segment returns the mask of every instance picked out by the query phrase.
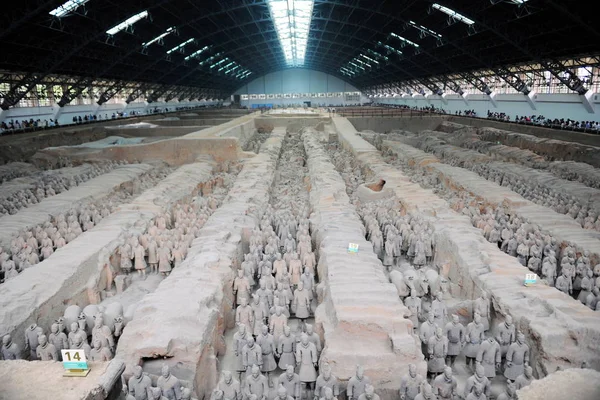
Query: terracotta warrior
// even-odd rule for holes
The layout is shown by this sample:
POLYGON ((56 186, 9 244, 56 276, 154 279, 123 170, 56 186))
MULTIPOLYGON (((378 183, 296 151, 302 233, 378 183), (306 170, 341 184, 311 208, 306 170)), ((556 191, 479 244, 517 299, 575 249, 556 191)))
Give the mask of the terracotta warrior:
POLYGON ((506 365, 504 375, 507 379, 514 381, 519 375, 523 374, 525 366, 529 365, 529 347, 525 342, 525 337, 520 331, 517 335, 517 341, 509 346, 506 356, 506 365))
POLYGON ((133 376, 129 380, 127 385, 129 394, 131 396, 137 400, 148 400, 150 399, 152 384, 150 377, 143 373, 142 367, 138 365, 134 369, 133 376))
POLYGON ((438 291, 435 295, 435 297, 431 304, 431 310, 434 314, 434 322, 437 326, 441 328, 445 327, 447 319, 447 308, 445 304, 443 299, 443 295, 441 291, 438 291))
POLYGON ((266 373, 270 388, 274 386, 271 378, 271 372, 277 368, 277 364, 274 357, 276 350, 273 335, 269 334, 267 325, 263 325, 261 335, 257 336, 256 342, 260 347, 262 351, 262 359, 261 372, 266 373))
POLYGON ((445 366, 445 361, 448 351, 448 339, 443 334, 443 328, 437 327, 434 336, 431 337, 428 342, 428 374, 433 378, 444 371, 445 366))
POLYGON ((428 315, 428 319, 422 323, 419 329, 419 337, 421 341, 422 350, 423 354, 428 354, 428 350, 427 346, 430 338, 434 336, 437 326, 434 322, 434 314, 430 311, 428 315))
POLYGON ((489 379, 485 375, 485 371, 483 366, 478 363, 475 369, 475 373, 467 380, 464 391, 464 397, 466 398, 472 392, 478 387, 486 396, 490 395, 491 388, 491 384, 489 379))
POLYGON ((51 325, 51 332, 48 338, 49 342, 54 345, 60 357, 62 349, 68 349, 69 347, 67 335, 63 332, 59 332, 59 326, 56 322, 51 325))
POLYGON ((422 386, 422 392, 418 394, 415 398, 415 400, 437 400, 438 398, 436 394, 434 394, 432 387, 429 383, 425 382, 424 382, 422 386))
POLYGON ((296 347, 296 362, 299 367, 299 375, 301 383, 303 387, 303 391, 308 391, 306 398, 311 399, 317 377, 316 368, 318 364, 318 357, 316 348, 314 344, 310 342, 307 335, 304 332, 301 336, 301 341, 296 347))
POLYGON ((409 364, 409 371, 407 375, 403 376, 401 383, 400 390, 400 400, 414 400, 420 392, 421 384, 425 381, 423 377, 417 373, 417 369, 415 364, 409 364))
MULTIPOLYGON (((256 294, 252 294, 252 302, 251 307, 253 311, 253 317, 254 324, 249 327, 252 331, 253 336, 259 336, 262 330, 262 325, 267 324, 267 314, 264 313, 264 309, 260 303, 260 298, 256 294)), ((277 340, 276 336, 273 337, 277 340)))
POLYGON ((421 313, 422 309, 422 303, 421 298, 417 296, 417 289, 412 289, 409 297, 404 300, 405 304, 407 308, 411 311, 409 318, 413 324, 413 330, 418 330, 419 326, 419 322, 418 318, 421 313))
POLYGON ((504 359, 508 351, 510 345, 516 341, 516 329, 511 315, 507 315, 504 322, 499 323, 497 329, 496 339, 500 347, 502 360, 504 359))
POLYGON ((169 366, 165 364, 162 368, 161 375, 157 381, 157 387, 161 389, 163 396, 170 400, 181 400, 181 384, 179 380, 174 376, 170 373, 169 366))
POLYGON ((242 393, 240 385, 238 381, 234 379, 230 371, 223 371, 222 376, 217 386, 219 390, 223 391, 224 395, 224 400, 242 400, 242 393))
POLYGON ((244 389, 246 398, 249 399, 254 395, 256 400, 267 400, 268 392, 269 391, 267 379, 260 373, 260 369, 258 365, 253 365, 251 368, 251 374, 248 375, 245 380, 245 387, 244 389))
POLYGON ((158 246, 154 237, 151 237, 147 247, 148 259, 148 263, 151 269, 152 274, 153 273, 158 273, 158 246))
POLYGON ((362 366, 358 365, 356 368, 356 374, 350 378, 347 385, 346 393, 348 400, 357 400, 365 391, 366 384, 370 384, 370 379, 364 375, 364 370, 362 366))
POLYGON ((476 357, 481 343, 485 339, 484 331, 484 327, 481 322, 481 318, 479 314, 475 314, 474 321, 468 324, 466 331, 466 345, 464 349, 466 360, 466 364, 474 367, 476 357))
POLYGON ((284 332, 284 328, 287 324, 288 319, 283 312, 282 307, 276 307, 275 314, 271 315, 269 325, 269 329, 274 338, 280 337, 284 332))
POLYGON ((238 326, 238 331, 234 334, 233 339, 233 343, 234 351, 236 358, 236 370, 241 381, 242 373, 246 371, 243 359, 243 349, 246 345, 247 338, 251 338, 251 334, 247 332, 246 326, 242 324, 238 326))
POLYGON ((277 394, 275 400, 294 400, 294 397, 288 395, 288 392, 286 388, 282 386, 279 386, 277 390, 277 394))
POLYGON ((516 392, 517 391, 515 383, 510 381, 507 381, 506 388, 504 392, 500 394, 497 398, 497 400, 518 400, 516 392))
POLYGON ((470 392, 466 398, 466 400, 487 400, 488 398, 483 392, 483 391, 482 387, 477 386, 472 390, 474 391, 470 392))
POLYGON ((299 375, 294 372, 294 365, 289 365, 285 368, 285 372, 281 374, 278 379, 278 387, 283 387, 289 395, 298 400, 302 399, 301 398, 301 383, 299 375))
POLYGON ((112 352, 107 347, 103 346, 103 342, 99 339, 95 339, 93 342, 93 346, 90 352, 90 361, 108 361, 112 360, 113 356, 112 352))
POLYGON ((371 385, 366 385, 365 390, 365 391, 360 397, 359 395, 359 400, 380 400, 380 398, 374 391, 374 387, 371 385))
POLYGON ((277 347, 277 353, 279 360, 278 365, 280 369, 286 369, 289 365, 294 366, 296 365, 295 355, 296 349, 296 340, 291 334, 291 329, 289 326, 285 325, 283 329, 283 334, 279 336, 277 347))
POLYGON ((254 311, 252 307, 248 305, 248 299, 244 297, 241 300, 240 305, 237 307, 235 315, 235 321, 237 325, 243 324, 249 327, 254 327, 255 320, 254 319, 254 311))
POLYGON ((533 375, 532 374, 532 367, 528 365, 524 368, 524 370, 523 374, 519 375, 515 381, 515 386, 517 390, 519 390, 531 384, 531 383, 534 379, 533 375))
POLYGON ((315 386, 315 391, 314 398, 315 400, 326 397, 325 394, 325 390, 328 389, 331 391, 331 396, 336 398, 340 395, 340 390, 338 380, 331 372, 331 367, 328 362, 323 362, 320 369, 320 373, 317 378, 315 386))
POLYGON ((115 349, 115 343, 111 328, 103 323, 103 315, 100 313, 95 316, 94 327, 92 330, 92 342, 98 339, 102 341, 102 345, 108 348, 113 354, 115 349))
POLYGON ((262 367, 263 360, 262 355, 262 350, 260 345, 256 344, 254 338, 248 337, 245 345, 242 350, 242 354, 243 362, 246 372, 247 376, 250 374, 252 365, 256 365, 262 367))
POLYGON ((22 359, 21 355, 21 351, 17 344, 12 342, 11 335, 7 334, 3 336, 2 343, 1 354, 3 360, 15 360, 22 359))
POLYGON ((458 315, 454 314, 452 316, 452 321, 445 325, 445 334, 448 339, 448 343, 447 364, 452 367, 454 365, 456 358, 460 353, 466 341, 465 332, 465 328, 459 321, 458 315))
POLYGON ((133 250, 134 260, 134 264, 135 268, 138 272, 139 275, 145 277, 146 275, 146 265, 144 257, 145 257, 145 250, 142 245, 138 243, 133 250))
POLYGON ((485 376, 491 379, 496 376, 496 371, 500 370, 501 362, 501 350, 499 345, 493 337, 490 337, 483 341, 479 349, 476 359, 477 363, 483 366, 484 370, 485 376))
POLYGON ((34 323, 28 327, 25 331, 25 351, 29 350, 29 354, 30 360, 37 360, 37 348, 39 344, 38 336, 43 334, 43 329, 34 323))
POLYGON ((39 344, 36 349, 36 356, 38 360, 45 361, 59 361, 58 353, 56 349, 52 344, 48 343, 47 337, 43 334, 38 337, 39 344))
POLYGON ((76 335, 71 345, 70 344, 70 349, 77 350, 84 350, 84 354, 86 355, 86 358, 90 358, 91 348, 86 341, 84 341, 80 335, 76 335))
POLYGON ((296 318, 300 319, 300 326, 304 327, 305 319, 310 318, 310 303, 312 295, 309 291, 305 289, 303 283, 299 281, 298 288, 294 291, 294 295, 292 303, 292 310, 295 314, 296 318))
POLYGON ((474 309, 474 314, 477 313, 481 316, 481 322, 484 327, 484 331, 490 330, 489 329, 490 303, 487 292, 483 291, 481 297, 475 300, 474 309))
MULTIPOLYGON (((437 399, 442 400, 447 400, 457 398, 457 381, 453 374, 451 367, 445 367, 444 373, 439 375, 434 379, 433 384, 433 393, 438 396, 437 399)), ((432 397, 428 397, 424 394, 427 392, 423 386, 423 398, 428 399, 432 397)), ((433 399, 437 398, 434 395, 433 399)), ((420 397, 417 396, 416 400, 420 397)))
POLYGON ((251 287, 247 277, 244 274, 244 272, 241 268, 238 272, 237 276, 234 280, 233 285, 233 292, 236 297, 236 303, 237 305, 241 304, 241 299, 244 298, 249 299, 251 287))

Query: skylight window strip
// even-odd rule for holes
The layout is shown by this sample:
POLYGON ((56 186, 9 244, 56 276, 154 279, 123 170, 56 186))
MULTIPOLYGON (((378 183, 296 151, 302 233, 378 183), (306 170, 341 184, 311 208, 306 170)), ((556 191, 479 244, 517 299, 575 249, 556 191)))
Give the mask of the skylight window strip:
POLYGON ((314 4, 314 0, 267 0, 272 19, 278 35, 279 40, 286 62, 290 66, 302 66, 304 62, 312 16, 312 12, 314 4))
POLYGON ((226 69, 232 65, 236 63, 232 61, 233 62, 231 62, 224 66, 219 68, 218 71, 219 72, 220 72, 225 69, 226 69))
POLYGON ((225 71, 225 72, 223 73, 228 74, 232 72, 241 67, 240 65, 237 65, 235 66, 230 69, 225 71))
POLYGON ((74 11, 79 7, 83 5, 90 0, 70 0, 54 9, 49 12, 50 15, 60 18, 74 11))
POLYGON ((373 50, 369 49, 368 48, 367 52, 375 57, 379 59, 382 59, 386 61, 388 60, 388 58, 377 52, 373 50))
POLYGON ((199 63, 200 66, 204 65, 209 62, 210 62, 218 57, 222 55, 222 52, 220 52, 216 54, 203 61, 199 63))
POLYGON ((341 67, 340 70, 351 76, 355 74, 357 73, 354 71, 349 70, 343 67, 341 67))
POLYGON ((143 43, 142 45, 143 47, 147 47, 157 42, 173 32, 174 32, 174 27, 169 27, 165 32, 151 40, 151 41, 143 43))
POLYGON ((474 21, 459 13, 451 9, 441 5, 434 3, 432 6, 432 8, 436 9, 446 14, 451 17, 468 25, 471 25, 475 23, 474 21))
POLYGON ((201 49, 196 51, 188 56, 185 57, 185 59, 186 61, 192 58, 195 58, 203 52, 207 50, 213 46, 205 46, 205 47, 201 49))
POLYGON ((219 61, 214 64, 212 64, 209 68, 211 69, 229 60, 229 59, 230 58, 227 57, 223 58, 223 59, 219 61))
POLYGON ((377 64, 379 64, 379 62, 361 53, 360 56, 368 60, 377 64))
POLYGON ((390 35, 391 36, 395 38, 400 40, 405 43, 414 46, 415 48, 419 48, 419 45, 403 37, 392 32, 390 35))
POLYGON ((106 31, 106 33, 112 36, 121 31, 126 29, 134 24, 140 20, 148 17, 148 12, 149 11, 145 10, 141 12, 137 14, 136 14, 110 29, 106 31))
POLYGON ((403 55, 403 53, 401 51, 394 48, 386 44, 381 43, 383 42, 378 42, 378 46, 379 45, 385 48, 391 52, 393 52, 399 55, 403 55))
POLYGON ((372 65, 368 63, 364 62, 357 58, 354 59, 354 60, 362 65, 365 65, 369 67, 370 68, 372 68, 372 65))
POLYGON ((367 70, 363 67, 352 62, 349 62, 349 64, 354 66, 355 67, 364 70, 362 71, 366 71, 367 70))
POLYGON ((178 45, 167 51, 167 54, 170 54, 182 48, 196 39, 192 38, 191 38, 186 41, 181 43, 178 45))
POLYGON ((422 32, 429 34, 432 36, 439 38, 442 38, 442 35, 422 25, 420 25, 411 20, 409 23, 411 25, 422 32))

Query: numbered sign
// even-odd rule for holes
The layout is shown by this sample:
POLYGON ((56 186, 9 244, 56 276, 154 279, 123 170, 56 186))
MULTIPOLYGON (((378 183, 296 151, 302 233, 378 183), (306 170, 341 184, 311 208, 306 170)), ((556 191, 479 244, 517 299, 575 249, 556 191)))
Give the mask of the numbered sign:
POLYGON ((88 366, 84 350, 79 350, 70 349, 66 350, 61 350, 61 353, 63 361, 63 366, 65 370, 63 376, 87 376, 90 370, 88 366))
POLYGON ((359 245, 354 243, 349 243, 348 248, 348 252, 351 253, 358 253, 359 247, 359 245))
POLYGON ((524 285, 526 286, 530 286, 536 283, 537 281, 537 275, 535 274, 526 274, 525 276, 525 280, 524 285))

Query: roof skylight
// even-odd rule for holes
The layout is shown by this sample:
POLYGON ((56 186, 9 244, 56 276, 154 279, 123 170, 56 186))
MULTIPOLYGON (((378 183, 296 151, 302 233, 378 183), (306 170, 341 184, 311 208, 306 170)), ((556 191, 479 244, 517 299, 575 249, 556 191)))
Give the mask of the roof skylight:
POLYGON ((282 50, 285 56, 286 62, 289 66, 302 66, 304 62, 312 16, 314 0, 267 0, 272 18, 276 29, 282 50))
POLYGON ((185 57, 184 60, 187 61, 192 58, 197 58, 198 54, 199 55, 213 46, 205 46, 205 47, 196 51, 188 56, 185 57))
POLYGON ((440 38, 442 38, 442 35, 430 29, 418 24, 411 20, 409 23, 410 25, 419 30, 423 33, 428 34, 435 37, 440 38))
POLYGON ((90 0, 68 0, 68 1, 54 9, 49 12, 49 14, 59 18, 65 16, 75 10, 82 5, 88 2, 90 0))
POLYGON ((194 41, 195 39, 193 38, 191 38, 187 40, 174 47, 166 52, 168 54, 170 54, 185 47, 188 44, 194 41))
POLYGON ((388 50, 389 52, 394 53, 398 55, 403 55, 403 53, 399 50, 393 47, 388 45, 381 42, 377 42, 378 45, 388 50))
POLYGON ((163 38, 172 33, 176 30, 175 29, 174 27, 169 27, 165 32, 158 36, 148 42, 143 43, 142 46, 147 47, 153 44, 154 43, 161 41, 163 38))
POLYGON ((397 39, 398 39, 404 43, 407 44, 414 46, 415 48, 419 48, 419 45, 401 36, 394 33, 390 33, 390 37, 391 36, 397 39))
POLYGON ((112 36, 119 32, 128 28, 140 20, 148 17, 148 11, 146 10, 136 14, 117 25, 110 29, 106 31, 106 33, 112 36))
POLYGON ((468 25, 472 25, 476 22, 459 13, 451 9, 441 5, 434 3, 432 6, 433 8, 438 10, 446 14, 452 18, 462 22, 468 25))

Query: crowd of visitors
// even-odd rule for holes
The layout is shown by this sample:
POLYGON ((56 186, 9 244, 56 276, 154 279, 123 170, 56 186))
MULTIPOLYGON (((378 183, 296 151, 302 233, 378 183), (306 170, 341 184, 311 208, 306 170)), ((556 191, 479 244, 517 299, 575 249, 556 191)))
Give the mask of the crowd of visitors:
POLYGON ((534 125, 559 129, 565 129, 598 132, 600 129, 600 122, 594 121, 577 121, 572 119, 558 118, 553 119, 540 115, 521 116, 516 115, 513 121, 510 116, 505 113, 492 112, 488 111, 487 119, 491 119, 506 122, 512 122, 523 124, 534 125))
MULTIPOLYGON (((35 119, 31 118, 28 120, 8 119, 0 123, 0 135, 5 132, 8 133, 15 133, 23 131, 31 131, 47 129, 62 126, 57 119, 35 119)), ((143 113, 133 110, 130 112, 113 112, 112 114, 104 113, 79 115, 73 116, 71 124, 63 123, 62 125, 80 124, 84 124, 101 121, 138 116, 143 113)), ((180 111, 199 107, 188 107, 164 108, 164 109, 155 107, 146 111, 147 114, 168 113, 166 112, 180 111)))

